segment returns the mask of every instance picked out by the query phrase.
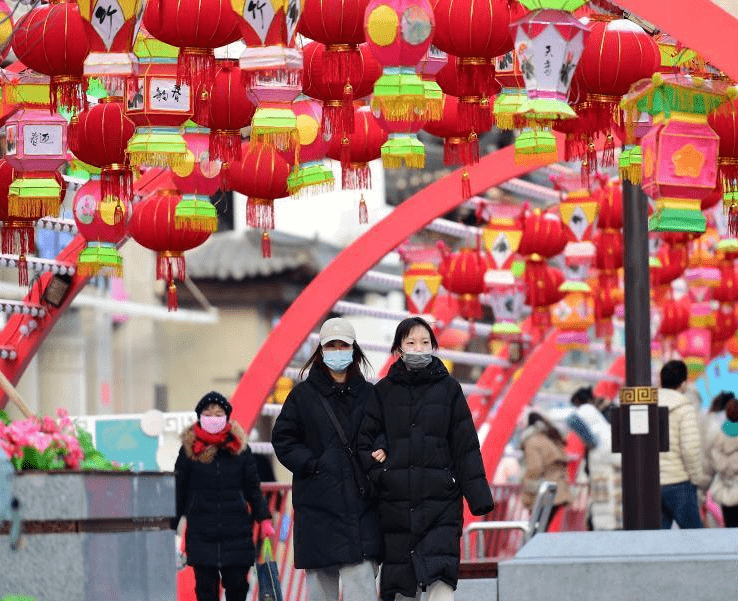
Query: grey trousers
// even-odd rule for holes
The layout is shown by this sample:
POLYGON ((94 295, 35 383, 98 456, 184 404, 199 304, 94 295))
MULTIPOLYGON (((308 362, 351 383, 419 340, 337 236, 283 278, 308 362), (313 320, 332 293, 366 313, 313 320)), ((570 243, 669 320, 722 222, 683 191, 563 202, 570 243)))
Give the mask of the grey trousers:
POLYGON ((377 563, 368 559, 358 564, 338 565, 320 569, 306 569, 307 597, 308 601, 339 601, 339 579, 343 594, 343 601, 377 601, 378 597, 376 579, 378 568, 377 563))
MULTIPOLYGON (((442 581, 435 581, 426 588, 425 601, 453 601, 454 597, 454 589, 449 585, 442 581)), ((407 597, 398 593, 395 596, 395 601, 420 601, 421 595, 421 591, 419 588, 415 597, 407 597)))

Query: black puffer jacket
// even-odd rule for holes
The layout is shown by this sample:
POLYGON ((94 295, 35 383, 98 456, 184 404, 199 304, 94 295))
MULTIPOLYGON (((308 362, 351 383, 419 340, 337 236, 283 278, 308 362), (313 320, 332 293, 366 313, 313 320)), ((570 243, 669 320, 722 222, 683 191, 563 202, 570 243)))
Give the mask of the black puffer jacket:
POLYGON ((357 434, 364 414, 367 401, 373 392, 373 387, 358 373, 349 378, 345 386, 337 385, 322 366, 312 366, 306 381, 296 385, 288 396, 276 421, 272 435, 272 442, 279 461, 293 473, 294 539, 294 563, 297 568, 317 569, 335 565, 358 563, 366 559, 380 560, 382 548, 375 503, 361 498, 353 476, 350 460, 342 445, 337 433, 318 396, 319 392, 326 398, 342 425, 348 439, 355 447, 357 434))
POLYGON ((231 566, 249 566, 255 563, 255 550, 252 538, 252 520, 259 521, 270 518, 270 513, 261 491, 257 468, 252 454, 247 445, 245 432, 235 421, 231 421, 231 435, 241 443, 238 454, 210 445, 197 456, 192 452, 196 438, 192 428, 187 429, 182 436, 183 443, 175 465, 176 483, 176 518, 187 517, 186 543, 187 560, 189 565, 218 567, 231 566))
POLYGON ((377 384, 359 435, 360 455, 379 491, 380 527, 384 536, 385 558, 382 568, 381 591, 383 599, 394 598, 395 593, 414 598, 418 587, 423 589, 439 579, 455 588, 458 580, 461 531, 463 526, 462 493, 473 514, 482 515, 492 510, 493 502, 484 471, 478 439, 468 405, 458 382, 450 376, 441 361, 434 357, 430 365, 422 370, 408 371, 401 359, 392 364, 387 377, 377 384), (380 465, 370 455, 385 435, 387 460, 380 465))

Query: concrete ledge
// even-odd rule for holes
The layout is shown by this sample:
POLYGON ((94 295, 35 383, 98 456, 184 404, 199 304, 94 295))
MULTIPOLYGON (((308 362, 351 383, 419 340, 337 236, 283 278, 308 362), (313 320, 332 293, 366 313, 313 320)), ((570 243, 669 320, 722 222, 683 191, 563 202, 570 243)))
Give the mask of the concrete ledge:
POLYGON ((671 530, 538 534, 518 552, 515 558, 501 563, 499 567, 498 592, 500 601, 626 601, 644 600, 655 601, 719 601, 738 598, 738 529, 701 529, 697 530, 671 530))

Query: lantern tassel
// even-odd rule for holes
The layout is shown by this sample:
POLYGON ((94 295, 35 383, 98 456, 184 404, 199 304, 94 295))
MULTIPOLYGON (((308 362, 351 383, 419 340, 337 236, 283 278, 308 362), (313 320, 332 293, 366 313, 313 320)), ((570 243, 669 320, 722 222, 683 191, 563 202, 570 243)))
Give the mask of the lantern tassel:
POLYGON ((366 202, 363 193, 360 198, 359 209, 359 224, 368 224, 368 210, 366 202))
POLYGON ((200 91, 211 87, 215 77, 215 58, 212 49, 192 48, 185 47, 180 48, 177 65, 177 85, 188 84, 191 91, 195 93, 195 97, 199 96, 200 91))
POLYGON ((738 160, 721 157, 719 160, 719 173, 724 192, 731 192, 738 191, 738 160))
POLYGON ((606 135, 603 152, 602 159, 602 167, 611 167, 615 165, 615 149, 614 138, 609 131, 606 135))
POLYGON ((101 197, 104 202, 110 202, 115 201, 126 204, 130 203, 133 198, 133 177, 131 169, 123 165, 114 165, 102 168, 100 181, 101 189, 101 197))
POLYGON ((73 152, 79 148, 80 142, 79 122, 77 116, 73 115, 70 120, 67 131, 67 144, 69 149, 73 152))
POLYGON ((738 205, 734 205, 730 207, 728 218, 728 228, 730 236, 734 237, 738 236, 738 205))
POLYGON ((371 172, 369 168, 366 164, 359 166, 350 166, 342 169, 342 189, 346 190, 371 189, 371 172))
POLYGON ((273 199, 264 199, 249 197, 247 203, 247 224, 251 227, 266 230, 271 230, 275 228, 274 213, 274 204, 273 199))
POLYGON ((52 112, 58 108, 63 108, 72 113, 77 113, 81 110, 87 108, 87 84, 82 79, 69 76, 52 76, 50 79, 50 95, 51 103, 50 108, 52 112))
POLYGON ((354 109, 353 105, 354 97, 353 88, 349 81, 344 85, 343 98, 340 111, 341 129, 339 130, 341 134, 349 133, 353 135, 355 126, 354 123, 354 109))
POLYGON ((18 268, 19 286, 28 286, 29 282, 28 273, 28 266, 27 259, 25 254, 20 254, 18 261, 18 268))
POLYGON ((325 66, 323 73, 327 83, 331 86, 340 85, 348 81, 359 81, 361 77, 362 60, 357 60, 357 55, 361 56, 358 47, 352 44, 336 44, 334 45, 328 45, 324 54, 325 66))
POLYGON ((349 168, 351 161, 350 142, 347 136, 345 134, 341 141, 340 159, 342 168, 345 170, 349 168))
POLYGON ((465 168, 463 169, 461 181, 462 189, 462 199, 467 200, 472 196, 470 180, 469 174, 465 168))
POLYGON ((194 110, 192 120, 203 127, 209 127, 209 93, 204 87, 199 94, 196 94, 194 101, 194 110))
POLYGON ((209 141, 209 153, 212 160, 219 160, 224 164, 230 165, 240 162, 242 157, 241 152, 241 139, 239 130, 216 130, 210 132, 209 141))
POLYGON ((272 255, 271 250, 271 240, 268 232, 265 229, 262 234, 261 244, 262 256, 264 258, 271 258, 272 255))
POLYGON ((176 284, 171 279, 168 284, 168 288, 167 303, 168 311, 178 311, 178 300, 176 284))

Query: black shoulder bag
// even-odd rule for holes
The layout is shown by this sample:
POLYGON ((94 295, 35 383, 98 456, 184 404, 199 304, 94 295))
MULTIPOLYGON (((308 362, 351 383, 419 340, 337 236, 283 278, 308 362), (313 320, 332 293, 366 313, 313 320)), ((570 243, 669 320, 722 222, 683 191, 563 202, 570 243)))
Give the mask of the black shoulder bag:
POLYGON ((361 497, 368 499, 374 497, 374 492, 372 484, 363 469, 358 459, 355 449, 352 448, 342 427, 339 421, 327 400, 322 394, 317 393, 325 410, 334 426, 345 451, 347 453, 352 468, 353 476, 361 497))

